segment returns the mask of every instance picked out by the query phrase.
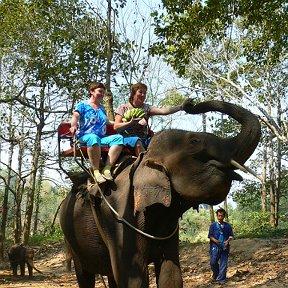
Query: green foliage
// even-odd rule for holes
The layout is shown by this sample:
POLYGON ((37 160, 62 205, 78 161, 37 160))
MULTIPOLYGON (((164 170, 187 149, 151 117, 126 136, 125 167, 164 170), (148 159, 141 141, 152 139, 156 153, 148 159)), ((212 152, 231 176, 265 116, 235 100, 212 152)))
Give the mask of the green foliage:
MULTIPOLYGON (((270 216, 269 212, 264 213, 259 210, 244 210, 240 208, 233 209, 229 208, 229 223, 232 225, 234 234, 236 239, 243 238, 265 238, 282 236, 287 237, 288 219, 286 211, 281 212, 283 217, 279 217, 279 228, 276 229, 271 227, 269 222, 270 216)), ((208 209, 200 209, 199 212, 192 210, 188 210, 183 216, 180 227, 180 241, 192 243, 201 242, 207 242, 209 238, 207 238, 210 225, 210 213, 208 209)))
POLYGON ((228 118, 221 117, 221 118, 214 119, 214 117, 213 116, 208 119, 213 123, 211 125, 212 133, 217 136, 222 137, 225 135, 225 137, 235 137, 240 131, 241 126, 237 121, 230 117, 228 118))
POLYGON ((184 213, 183 217, 181 221, 180 230, 180 241, 185 242, 195 243, 196 242, 204 242, 208 241, 207 234, 208 236, 208 231, 210 224, 210 217, 209 210, 201 209, 199 209, 199 212, 191 209, 184 213))
POLYGON ((164 98, 160 100, 159 106, 173 106, 180 105, 182 104, 184 100, 188 98, 188 95, 183 95, 176 90, 177 89, 172 89, 167 92, 164 98))
POLYGON ((186 1, 162 0, 164 9, 162 13, 156 11, 151 14, 154 18, 155 32, 159 39, 158 43, 152 47, 152 51, 157 54, 165 54, 170 64, 177 69, 180 74, 184 73, 185 67, 189 62, 190 56, 194 49, 208 43, 212 40, 219 42, 224 38, 231 39, 241 30, 242 42, 247 58, 256 61, 260 64, 266 61, 278 61, 281 54, 287 52, 287 26, 288 22, 286 1, 280 0, 258 1, 243 0, 229 1, 225 0, 217 1, 201 1, 197 0, 191 1, 186 1))
POLYGON ((101 17, 97 14, 93 15, 87 9, 83 1, 78 0, 74 1, 69 0, 61 1, 54 0, 44 1, 7 1, 0 1, 0 51, 13 62, 13 68, 19 74, 23 73, 26 77, 25 81, 28 85, 35 86, 46 84, 47 85, 55 86, 59 89, 66 89, 71 93, 68 97, 76 97, 76 92, 79 96, 79 89, 86 97, 86 91, 87 81, 91 81, 91 79, 105 79, 106 74, 106 26, 101 17))
MULTIPOLYGON (((244 180, 241 186, 241 188, 231 193, 232 198, 235 203, 237 203, 237 207, 243 211, 257 211, 261 209, 261 195, 262 185, 260 182, 256 182, 249 180, 244 180)), ((279 212, 286 209, 287 205, 288 183, 286 175, 287 171, 283 165, 281 172, 282 171, 281 175, 280 186, 281 187, 279 196, 280 200, 279 205, 279 212)), ((271 183, 269 177, 266 181, 266 191, 269 191, 271 183)), ((255 162, 255 165, 260 165, 256 163, 258 163, 258 159, 256 159, 252 162, 255 162)), ((267 199, 268 203, 270 199, 270 195, 267 195, 267 199)), ((281 212, 279 216, 281 218, 281 212)))
POLYGON ((29 244, 33 246, 34 245, 40 245, 47 244, 53 242, 58 242, 63 241, 63 233, 59 225, 57 225, 50 229, 47 229, 45 233, 39 233, 32 235, 29 239, 29 244))
MULTIPOLYGON (((269 212, 263 213, 259 211, 244 211, 241 209, 229 209, 229 222, 233 228, 234 234, 237 239, 242 238, 260 238, 287 237, 288 225, 288 218, 286 214, 285 217, 280 217, 280 227, 276 229, 271 227, 269 223, 269 212)), ((191 243, 204 243, 208 242, 208 231, 211 223, 210 220, 210 213, 208 209, 199 209, 199 212, 191 209, 184 214, 180 224, 180 241, 182 244, 186 242, 191 243)), ((30 237, 29 244, 32 245, 38 245, 58 242, 63 240, 63 234, 59 225, 52 227, 54 228, 49 227, 42 233, 37 233, 30 237)))
POLYGON ((262 212, 258 210, 254 211, 243 211, 243 209, 237 209, 232 212, 231 218, 231 222, 233 226, 234 233, 236 238, 261 238, 268 237, 287 236, 288 220, 281 221, 278 229, 272 228, 269 222, 270 214, 269 212, 262 212))
POLYGON ((261 192, 261 183, 247 180, 245 180, 242 186, 242 188, 235 191, 231 193, 233 201, 237 203, 238 207, 244 211, 259 210, 260 210, 261 206, 260 198, 261 192))

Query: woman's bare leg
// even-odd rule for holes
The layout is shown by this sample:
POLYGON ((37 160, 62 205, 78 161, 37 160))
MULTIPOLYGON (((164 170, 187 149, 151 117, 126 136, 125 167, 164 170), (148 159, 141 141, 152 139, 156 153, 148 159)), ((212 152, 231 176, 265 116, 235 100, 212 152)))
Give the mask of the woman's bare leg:
POLYGON ((105 166, 102 172, 105 179, 113 181, 113 178, 111 174, 111 166, 113 166, 120 155, 123 149, 123 145, 114 145, 110 147, 109 150, 105 166))

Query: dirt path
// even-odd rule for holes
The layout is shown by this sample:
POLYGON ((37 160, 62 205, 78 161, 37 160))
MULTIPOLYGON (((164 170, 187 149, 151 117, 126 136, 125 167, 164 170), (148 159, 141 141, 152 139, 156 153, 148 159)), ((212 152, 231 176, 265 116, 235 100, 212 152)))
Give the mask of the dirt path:
MULTIPOLYGON (((288 251, 287 238, 279 239, 241 239, 233 241, 229 260, 228 277, 229 279, 225 287, 253 288, 268 287, 288 287, 288 251)), ((36 271, 32 280, 27 277, 12 277, 8 262, 0 263, 0 287, 15 288, 54 288, 65 287, 78 288, 74 272, 70 273, 66 273, 63 265, 64 257, 61 245, 56 244, 52 246, 42 247, 36 248, 35 266, 43 272, 43 276, 36 271)), ((219 285, 210 284, 210 278, 211 276, 209 264, 208 243, 182 247, 181 252, 181 264, 184 283, 184 288, 188 288, 220 287, 219 285)), ((105 287, 99 277, 96 284, 96 288, 105 287)), ((156 287, 152 271, 150 287, 152 288, 156 287)))

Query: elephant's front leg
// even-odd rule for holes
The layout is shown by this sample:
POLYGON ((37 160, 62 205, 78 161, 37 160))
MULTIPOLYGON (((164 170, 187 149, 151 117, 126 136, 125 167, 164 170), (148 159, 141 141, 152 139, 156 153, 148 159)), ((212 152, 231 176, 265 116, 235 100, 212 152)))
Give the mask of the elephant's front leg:
POLYGON ((158 273, 157 282, 157 287, 160 288, 181 288, 183 287, 183 283, 179 262, 170 260, 165 260, 160 264, 156 264, 155 262, 155 268, 157 275, 158 273))
POLYGON ((149 288, 149 277, 147 265, 142 262, 138 260, 142 257, 137 257, 137 253, 134 257, 128 257, 123 261, 112 260, 113 273, 115 278, 116 283, 118 288, 149 288))
POLYGON ((27 262, 28 272, 28 274, 30 278, 33 277, 33 268, 30 263, 27 262))
POLYGON ((77 280, 79 287, 80 288, 94 288, 95 286, 95 274, 89 272, 84 269, 83 268, 81 264, 79 259, 76 254, 73 254, 73 258, 75 269, 77 280))
POLYGON ((137 265, 135 267, 135 264, 133 268, 132 266, 132 271, 131 271, 132 273, 129 273, 128 278, 128 286, 126 287, 132 288, 136 287, 143 288, 148 288, 149 286, 149 276, 147 267, 142 268, 137 265))
MULTIPOLYGON (((118 288, 149 288, 149 279, 147 263, 147 239, 122 223, 120 223, 112 230, 115 234, 106 236, 112 269, 114 278, 118 288)), ((133 222, 131 219, 129 223, 133 222)), ((134 222, 135 228, 137 226, 134 222)))
POLYGON ((20 272, 21 276, 25 276, 25 261, 21 261, 20 264, 20 272))
POLYGON ((13 272, 13 276, 17 276, 17 272, 18 264, 17 263, 15 264, 16 263, 11 263, 12 270, 13 272))

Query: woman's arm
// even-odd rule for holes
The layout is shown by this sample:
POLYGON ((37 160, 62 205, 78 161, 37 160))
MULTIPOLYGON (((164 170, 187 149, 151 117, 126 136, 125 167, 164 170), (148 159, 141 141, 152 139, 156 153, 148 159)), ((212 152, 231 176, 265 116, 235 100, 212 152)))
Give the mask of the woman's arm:
POLYGON ((77 124, 80 117, 80 114, 79 113, 75 111, 72 116, 71 121, 71 125, 70 129, 69 129, 72 134, 73 135, 74 135, 77 129, 77 124))
POLYGON ((170 107, 160 107, 162 108, 155 107, 151 107, 150 110, 150 115, 167 115, 175 113, 179 111, 183 110, 183 107, 187 108, 188 107, 191 105, 193 106, 194 104, 193 105, 194 100, 190 98, 186 98, 181 105, 170 107))
POLYGON ((151 107, 150 112, 151 117, 153 115, 167 115, 175 113, 182 110, 182 105, 177 105, 179 106, 167 107, 160 107, 162 108, 155 107, 151 107))

